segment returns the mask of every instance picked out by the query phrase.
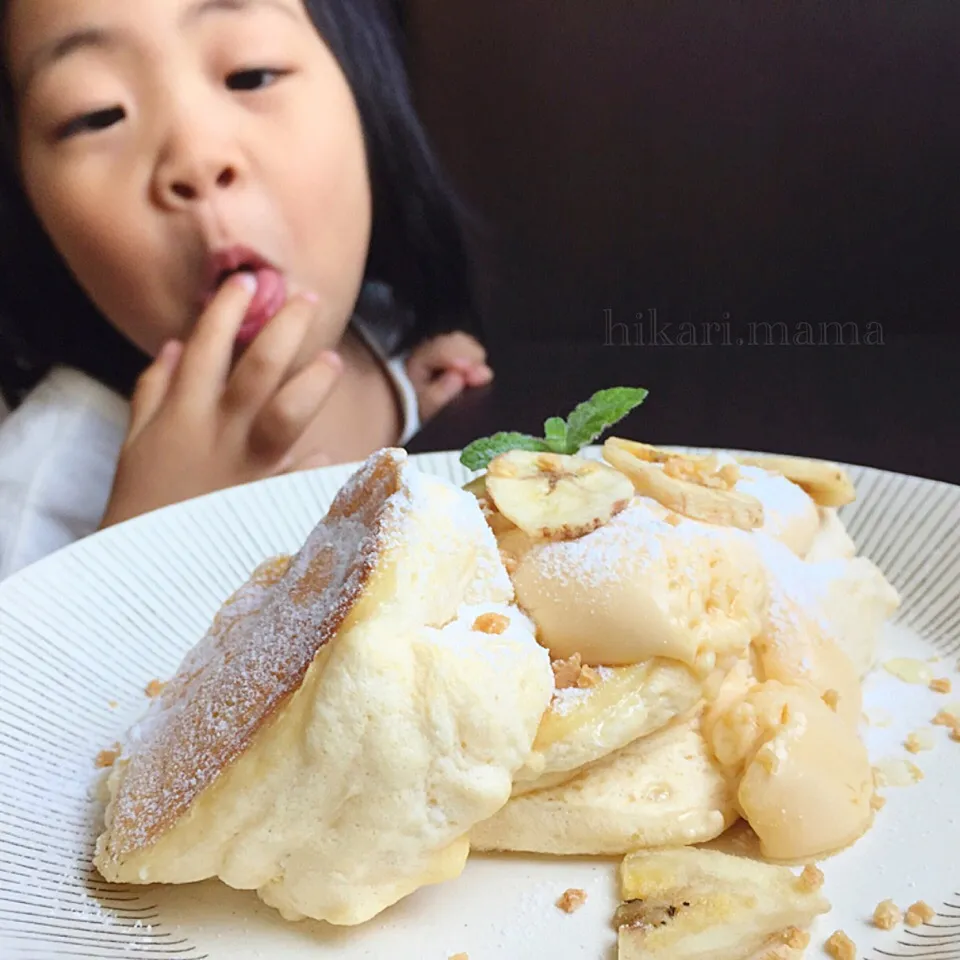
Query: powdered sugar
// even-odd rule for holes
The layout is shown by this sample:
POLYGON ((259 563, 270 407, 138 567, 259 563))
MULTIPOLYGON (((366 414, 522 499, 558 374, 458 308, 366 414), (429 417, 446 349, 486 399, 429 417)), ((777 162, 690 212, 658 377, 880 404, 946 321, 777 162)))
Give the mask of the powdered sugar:
MULTIPOLYGON (((550 707, 551 711, 559 716, 566 716, 574 709, 584 704, 597 689, 596 685, 592 687, 568 687, 555 691, 552 703, 550 707)), ((610 679, 614 674, 614 669, 602 666, 595 669, 602 683, 610 679)))

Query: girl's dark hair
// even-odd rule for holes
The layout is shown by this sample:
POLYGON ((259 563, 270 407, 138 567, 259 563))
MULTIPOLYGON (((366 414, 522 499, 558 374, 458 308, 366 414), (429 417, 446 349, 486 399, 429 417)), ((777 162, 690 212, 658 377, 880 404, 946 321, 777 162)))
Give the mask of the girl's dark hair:
MULTIPOLYGON (((431 148, 414 107, 404 62, 396 0, 303 0, 308 13, 342 67, 357 102, 364 132, 373 199, 373 225, 365 277, 371 288, 392 290, 391 322, 397 334, 397 349, 408 349, 429 336, 457 328, 480 336, 464 224, 464 213, 431 148)), ((19 166, 15 104, 6 64, 0 71, 0 379, 0 391, 9 405, 14 407, 54 364, 76 367, 127 396, 148 360, 108 324, 72 277, 36 218, 22 188, 19 166)), ((8 0, 0 0, 0 28, 5 24, 8 0)), ((364 309, 362 294, 357 312, 364 309)))

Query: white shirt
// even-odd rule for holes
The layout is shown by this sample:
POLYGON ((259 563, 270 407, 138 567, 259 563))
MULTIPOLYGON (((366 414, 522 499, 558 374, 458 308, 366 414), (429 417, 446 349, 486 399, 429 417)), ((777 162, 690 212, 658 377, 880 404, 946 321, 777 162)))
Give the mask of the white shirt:
MULTIPOLYGON (((51 371, 16 410, 1 418, 0 429, 0 580, 55 551, 96 531, 103 517, 129 420, 129 404, 123 397, 86 374, 60 366, 51 371)), ((416 433, 420 426, 416 395, 405 370, 404 357, 388 358, 370 332, 354 325, 382 362, 396 389, 403 416, 402 446, 416 433)))

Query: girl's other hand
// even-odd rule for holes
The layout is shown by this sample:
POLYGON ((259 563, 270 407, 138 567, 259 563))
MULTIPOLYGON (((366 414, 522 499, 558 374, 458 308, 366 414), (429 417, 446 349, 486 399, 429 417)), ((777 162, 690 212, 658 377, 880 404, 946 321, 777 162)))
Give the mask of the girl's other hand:
POLYGON ((479 342, 466 333, 456 332, 436 337, 422 344, 413 351, 407 361, 407 371, 417 395, 421 418, 424 422, 432 417, 467 388, 485 386, 493 380, 494 374, 486 362, 486 352, 479 342))
POLYGON ((249 275, 239 274, 227 281, 204 313, 187 343, 169 342, 140 379, 132 399, 131 419, 102 526, 106 527, 154 509, 220 489, 282 473, 293 466, 290 451, 326 401, 341 372, 342 362, 337 354, 325 351, 300 372, 292 370, 317 307, 314 297, 293 297, 264 329, 234 366, 235 341, 256 288, 249 275))

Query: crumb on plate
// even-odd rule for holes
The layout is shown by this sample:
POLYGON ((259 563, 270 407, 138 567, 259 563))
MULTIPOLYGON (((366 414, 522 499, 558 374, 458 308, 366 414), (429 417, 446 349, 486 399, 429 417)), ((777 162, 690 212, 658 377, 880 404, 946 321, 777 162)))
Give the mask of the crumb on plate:
POLYGON ((948 694, 952 692, 952 684, 950 679, 945 677, 932 679, 928 687, 934 692, 942 694, 948 694))
POLYGON ((160 695, 165 687, 166 684, 158 679, 152 679, 147 685, 145 689, 145 693, 148 698, 154 699, 160 695))
POLYGON ((801 887, 806 890, 812 891, 821 889, 824 883, 824 874, 819 868, 811 864, 807 864, 799 877, 801 887))
POLYGON ((119 706, 118 701, 114 700, 108 701, 108 707, 110 710, 114 710, 119 706))
POLYGON ((469 960, 468 953, 462 952, 450 956, 448 960, 469 960))
POLYGON ((875 811, 882 810, 886 804, 886 798, 876 793, 874 793, 870 800, 871 809, 875 811))
POLYGON ((934 919, 936 915, 936 911, 923 901, 918 901, 910 906, 907 910, 905 916, 905 922, 907 926, 914 927, 928 923, 934 919))
POLYGON ((932 749, 933 745, 926 735, 916 732, 907 735, 904 745, 906 750, 913 754, 932 749))
POLYGON ((932 722, 934 726, 942 726, 954 728, 960 727, 960 718, 956 715, 948 710, 942 709, 937 713, 932 722))
POLYGON ((503 614, 492 612, 488 612, 477 617, 473 624, 473 630, 479 632, 491 635, 498 635, 502 634, 509 628, 510 622, 509 618, 503 614))
POLYGON ((117 741, 112 748, 103 750, 99 752, 95 759, 95 767, 99 769, 106 769, 112 767, 121 754, 122 750, 121 744, 117 741))
POLYGON ((842 931, 838 930, 831 935, 824 945, 825 952, 835 960, 856 960, 856 944, 842 931))
POLYGON ((873 916, 874 925, 880 929, 885 930, 890 930, 900 924, 903 918, 902 913, 893 900, 888 899, 879 903, 875 909, 873 916))
POLYGON ((556 906, 567 914, 572 914, 581 908, 585 903, 587 899, 587 895, 584 890, 576 888, 569 888, 556 902, 556 906))

